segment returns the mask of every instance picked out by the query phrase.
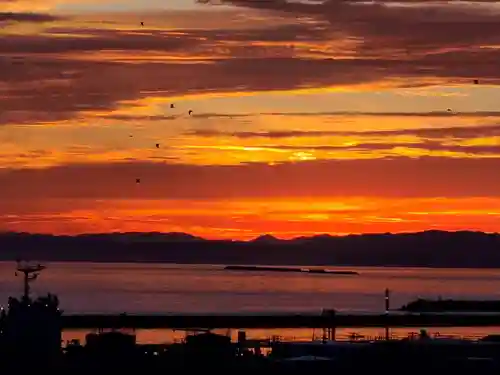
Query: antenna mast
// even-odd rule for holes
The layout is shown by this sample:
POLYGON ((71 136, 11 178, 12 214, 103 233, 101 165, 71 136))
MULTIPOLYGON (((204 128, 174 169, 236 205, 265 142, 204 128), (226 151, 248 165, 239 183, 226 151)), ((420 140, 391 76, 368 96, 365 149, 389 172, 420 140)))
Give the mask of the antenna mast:
POLYGON ((23 274, 23 284, 24 288, 23 299, 25 301, 30 301, 30 283, 35 280, 36 280, 40 272, 46 268, 46 267, 40 264, 29 264, 29 262, 17 260, 17 271, 15 274, 17 277, 18 272, 23 274))

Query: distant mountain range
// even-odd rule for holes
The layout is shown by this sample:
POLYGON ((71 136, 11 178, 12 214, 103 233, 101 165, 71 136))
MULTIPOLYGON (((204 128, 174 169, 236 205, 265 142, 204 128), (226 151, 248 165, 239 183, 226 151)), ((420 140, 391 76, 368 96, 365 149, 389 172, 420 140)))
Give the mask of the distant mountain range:
POLYGON ((125 233, 93 234, 74 236, 57 236, 41 234, 15 233, 0 233, 0 260, 5 261, 20 259, 47 261, 137 262, 158 262, 188 264, 241 264, 338 266, 342 265, 359 266, 396 266, 470 268, 500 268, 500 235, 466 231, 456 232, 434 231, 399 234, 370 234, 339 236, 322 235, 282 240, 266 234, 250 241, 208 240, 185 233, 125 233))

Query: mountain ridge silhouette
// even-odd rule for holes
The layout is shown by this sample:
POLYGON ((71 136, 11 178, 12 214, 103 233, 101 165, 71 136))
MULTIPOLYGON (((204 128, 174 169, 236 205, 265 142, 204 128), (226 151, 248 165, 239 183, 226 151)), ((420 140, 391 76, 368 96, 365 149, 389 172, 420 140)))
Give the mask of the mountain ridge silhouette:
POLYGON ((356 234, 341 236, 322 234, 285 239, 281 239, 265 234, 248 241, 232 240, 211 240, 185 233, 136 232, 95 233, 70 236, 16 232, 0 232, 0 260, 30 259, 44 261, 132 262, 147 262, 189 264, 240 264, 285 265, 352 266, 387 266, 473 268, 500 268, 500 234, 471 231, 460 231, 452 232, 432 230, 412 233, 390 233, 356 234))

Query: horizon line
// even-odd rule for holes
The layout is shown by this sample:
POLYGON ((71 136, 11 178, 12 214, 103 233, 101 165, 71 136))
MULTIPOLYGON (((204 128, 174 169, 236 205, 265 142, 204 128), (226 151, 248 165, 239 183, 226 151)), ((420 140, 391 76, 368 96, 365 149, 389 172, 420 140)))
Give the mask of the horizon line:
POLYGON ((73 238, 93 236, 112 236, 141 235, 156 235, 160 236, 175 235, 181 235, 188 236, 195 240, 211 242, 242 242, 249 243, 265 237, 282 242, 290 242, 302 239, 312 239, 321 237, 340 238, 368 236, 393 236, 416 235, 428 233, 443 233, 450 234, 469 233, 498 236, 500 232, 496 231, 491 232, 476 230, 450 230, 428 229, 429 230, 413 231, 389 232, 344 233, 320 233, 309 235, 301 235, 289 238, 281 238, 269 233, 263 233, 249 239, 215 238, 213 239, 195 235, 187 232, 160 232, 156 231, 148 232, 137 231, 117 232, 90 232, 74 234, 61 234, 37 232, 1 231, 0 232, 0 237, 8 235, 42 236, 53 237, 69 237, 73 238))

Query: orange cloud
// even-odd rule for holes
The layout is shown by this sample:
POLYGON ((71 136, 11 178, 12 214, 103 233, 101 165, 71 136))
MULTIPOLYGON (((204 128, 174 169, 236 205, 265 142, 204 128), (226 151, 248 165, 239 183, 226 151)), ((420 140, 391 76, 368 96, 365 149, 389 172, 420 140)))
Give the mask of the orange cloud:
POLYGON ((396 87, 413 87, 451 83, 470 83, 475 77, 494 85, 499 79, 497 67, 500 27, 494 12, 480 8, 455 5, 441 6, 429 10, 413 7, 327 3, 320 5, 288 5, 271 13, 222 11, 214 11, 210 18, 222 20, 238 14, 240 22, 221 22, 219 27, 205 21, 199 26, 196 20, 206 20, 206 12, 194 12, 188 17, 174 11, 172 19, 168 12, 141 15, 148 26, 143 29, 137 24, 137 16, 111 14, 105 23, 107 15, 88 15, 66 15, 61 19, 54 19, 45 26, 28 27, 26 22, 53 16, 13 14, 9 15, 23 22, 8 25, 0 33, 0 93, 2 100, 0 123, 31 123, 62 120, 77 116, 84 111, 115 109, 121 102, 150 97, 177 97, 189 94, 203 94, 303 89, 365 85, 365 89, 396 87), (305 18, 298 23, 285 10, 289 8, 294 13, 302 13, 305 18), (446 27, 447 33, 438 32, 446 27))
POLYGON ((236 165, 259 162, 273 164, 304 160, 342 160, 346 161, 360 159, 415 158, 427 156, 460 159, 496 159, 500 157, 500 127, 494 113, 457 116, 421 114, 397 114, 393 116, 386 114, 302 114, 244 115, 182 115, 183 107, 168 110, 176 114, 154 115, 156 107, 134 107, 129 115, 105 112, 76 121, 61 122, 53 126, 11 126, 0 129, 0 165, 9 169, 42 168, 75 164, 113 163, 137 161, 161 162, 184 165, 236 165), (250 130, 242 131, 235 130, 245 127, 250 130), (450 121, 461 126, 452 126, 450 121))

